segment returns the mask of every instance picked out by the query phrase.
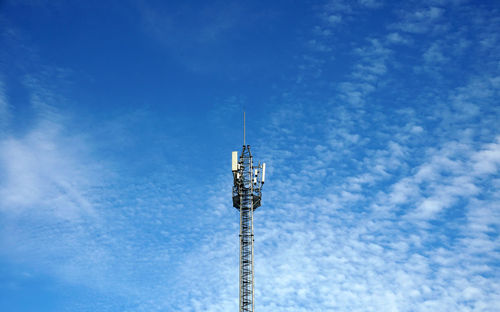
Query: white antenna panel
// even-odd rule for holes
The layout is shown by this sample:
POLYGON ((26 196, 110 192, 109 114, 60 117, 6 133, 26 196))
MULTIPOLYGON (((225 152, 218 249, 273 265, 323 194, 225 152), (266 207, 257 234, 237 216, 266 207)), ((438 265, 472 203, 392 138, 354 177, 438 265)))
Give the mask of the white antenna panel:
POLYGON ((237 151, 233 151, 232 154, 232 170, 233 172, 238 170, 238 162, 237 157, 238 159, 238 153, 237 151))
POLYGON ((262 165, 262 183, 266 182, 265 181, 265 173, 266 165, 264 162, 262 165))

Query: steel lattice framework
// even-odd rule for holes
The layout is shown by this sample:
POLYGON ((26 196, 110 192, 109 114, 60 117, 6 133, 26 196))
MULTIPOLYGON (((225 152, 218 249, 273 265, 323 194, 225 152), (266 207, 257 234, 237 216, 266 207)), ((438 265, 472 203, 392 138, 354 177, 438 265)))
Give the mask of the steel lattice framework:
POLYGON ((239 269, 240 273, 239 290, 239 312, 253 312, 255 307, 254 300, 254 244, 253 221, 253 211, 261 205, 261 192, 265 177, 265 164, 253 166, 253 160, 249 145, 243 145, 243 149, 238 160, 237 152, 233 152, 233 174, 234 182, 232 195, 233 201, 233 206, 239 210, 240 214, 240 262, 239 269))

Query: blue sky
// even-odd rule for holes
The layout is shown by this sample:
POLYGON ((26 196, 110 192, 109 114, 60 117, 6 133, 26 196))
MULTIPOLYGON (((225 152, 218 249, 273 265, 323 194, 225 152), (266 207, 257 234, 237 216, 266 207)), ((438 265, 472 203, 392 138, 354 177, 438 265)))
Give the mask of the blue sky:
POLYGON ((500 6, 494 1, 429 0, 396 2, 371 0, 347 1, 168 1, 4 1, 0 3, 0 305, 3 311, 237 311, 238 301, 238 214, 231 204, 231 151, 242 149, 242 111, 247 112, 247 139, 257 160, 266 161, 268 170, 262 205, 255 214, 256 311, 498 311, 500 296, 500 6))

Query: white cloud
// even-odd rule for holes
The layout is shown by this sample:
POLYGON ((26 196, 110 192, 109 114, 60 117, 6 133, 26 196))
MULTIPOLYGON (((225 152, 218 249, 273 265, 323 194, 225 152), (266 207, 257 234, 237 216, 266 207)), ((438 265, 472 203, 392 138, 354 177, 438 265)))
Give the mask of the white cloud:
POLYGON ((355 65, 351 75, 352 80, 343 82, 339 84, 339 89, 341 93, 340 97, 348 103, 355 106, 360 106, 364 105, 366 99, 369 94, 375 91, 377 83, 387 71, 386 63, 393 52, 377 39, 370 39, 368 45, 354 49, 355 54, 360 56, 359 62, 355 65))
POLYGON ((382 6, 383 4, 383 2, 382 1, 372 0, 359 0, 358 2, 363 6, 370 8, 378 8, 382 6))
MULTIPOLYGON (((87 172, 88 168, 78 162, 78 154, 84 144, 81 140, 77 138, 66 140, 59 136, 60 126, 51 120, 43 119, 22 138, 12 136, 8 136, 0 142, 0 166, 4 177, 0 186, 0 208, 5 212, 16 213, 26 213, 45 214, 58 218, 71 220, 83 216, 90 216, 95 213, 85 194, 85 188, 90 185, 89 176, 87 172)), ((47 114, 43 110, 40 114, 47 114)))
POLYGON ((329 15, 327 19, 328 22, 333 25, 341 22, 342 21, 342 17, 339 15, 331 14, 333 15, 329 15))
POLYGON ((495 143, 491 143, 486 145, 484 149, 476 153, 472 157, 473 161, 474 161, 473 165, 474 175, 478 176, 488 174, 494 174, 499 171, 500 161, 500 136, 497 138, 495 143))
POLYGON ((34 117, 31 123, 19 134, 6 127, 0 141, 0 219, 3 226, 0 232, 0 254, 10 260, 29 259, 28 269, 39 270, 51 274, 61 281, 94 286, 104 290, 106 265, 112 257, 107 249, 92 236, 102 224, 102 213, 96 208, 99 197, 94 191, 98 184, 103 182, 102 175, 98 173, 101 168, 86 157, 89 151, 88 146, 82 135, 74 133, 69 136, 64 124, 65 118, 49 103, 56 98, 50 91, 32 81, 27 86, 26 91, 31 93, 34 117))
POLYGON ((424 52, 423 57, 425 62, 428 63, 443 63, 449 60, 448 59, 448 58, 443 55, 442 48, 439 43, 435 42, 424 52))
POLYGON ((444 9, 436 7, 431 7, 423 9, 418 9, 411 13, 404 13, 403 21, 394 24, 394 28, 398 29, 404 32, 411 33, 419 34, 427 32, 433 29, 433 28, 443 15, 445 11, 444 9))
POLYGON ((352 9, 348 2, 343 0, 332 0, 327 2, 324 6, 325 11, 329 13, 332 12, 336 12, 347 13, 352 11, 352 9))
POLYGON ((0 134, 3 134, 3 130, 4 132, 6 127, 10 116, 8 105, 5 92, 5 88, 4 84, 2 80, 0 80, 0 134))

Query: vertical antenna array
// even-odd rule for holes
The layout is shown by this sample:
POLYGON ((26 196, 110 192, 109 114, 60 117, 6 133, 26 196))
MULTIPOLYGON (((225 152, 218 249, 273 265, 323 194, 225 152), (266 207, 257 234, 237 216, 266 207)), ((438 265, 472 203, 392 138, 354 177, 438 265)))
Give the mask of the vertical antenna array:
POLYGON ((243 133, 243 147, 239 158, 237 150, 232 152, 232 159, 233 185, 232 194, 233 206, 240 211, 240 231, 239 235, 240 243, 239 280, 239 312, 254 312, 255 305, 254 300, 254 247, 253 216, 254 210, 261 205, 261 193, 262 187, 265 181, 265 163, 253 166, 253 158, 250 149, 250 145, 245 145, 245 114, 244 112, 243 133))

